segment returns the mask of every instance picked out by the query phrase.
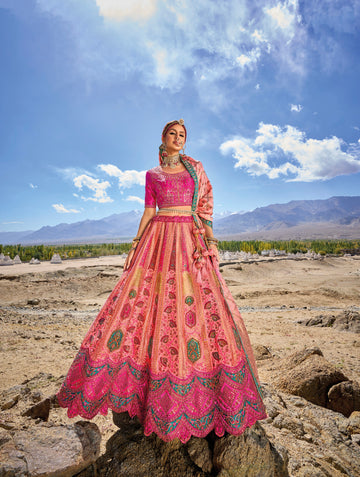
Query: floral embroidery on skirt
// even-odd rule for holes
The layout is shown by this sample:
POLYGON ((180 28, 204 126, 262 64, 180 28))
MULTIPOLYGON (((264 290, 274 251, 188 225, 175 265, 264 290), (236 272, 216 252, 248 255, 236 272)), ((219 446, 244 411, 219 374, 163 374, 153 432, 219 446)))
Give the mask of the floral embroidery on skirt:
POLYGON ((137 415, 144 426, 145 435, 154 432, 165 441, 178 437, 185 443, 192 435, 203 437, 213 429, 220 437, 226 432, 240 434, 257 421, 267 417, 259 385, 256 365, 248 335, 237 307, 219 271, 213 266, 210 256, 205 255, 200 282, 194 263, 193 254, 200 238, 193 235, 193 218, 189 216, 155 216, 147 227, 137 248, 130 269, 125 271, 90 328, 57 395, 59 405, 68 408, 68 417, 80 416, 90 419, 99 413, 106 414, 109 408, 116 412, 128 411, 131 416, 137 415))

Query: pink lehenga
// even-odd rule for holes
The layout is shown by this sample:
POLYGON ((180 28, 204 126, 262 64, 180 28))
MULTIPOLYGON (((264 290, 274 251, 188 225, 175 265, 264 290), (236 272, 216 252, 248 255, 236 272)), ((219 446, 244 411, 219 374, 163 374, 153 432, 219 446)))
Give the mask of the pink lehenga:
POLYGON ((138 245, 130 268, 125 271, 90 328, 57 395, 59 405, 68 408, 68 417, 81 416, 90 420, 98 413, 106 415, 109 408, 116 412, 128 411, 131 417, 137 415, 144 427, 145 436, 154 432, 166 442, 177 437, 184 443, 192 436, 205 437, 212 429, 220 437, 226 431, 232 434, 240 434, 257 421, 267 417, 261 393, 256 365, 248 335, 242 318, 215 261, 208 252, 203 238, 201 220, 208 224, 207 215, 200 210, 210 203, 211 190, 207 184, 207 193, 200 197, 202 175, 207 179, 199 162, 187 157, 182 157, 187 172, 178 174, 162 174, 160 167, 147 172, 146 205, 153 207, 156 201, 161 207, 189 203, 193 205, 193 215, 157 215, 150 221, 138 245))

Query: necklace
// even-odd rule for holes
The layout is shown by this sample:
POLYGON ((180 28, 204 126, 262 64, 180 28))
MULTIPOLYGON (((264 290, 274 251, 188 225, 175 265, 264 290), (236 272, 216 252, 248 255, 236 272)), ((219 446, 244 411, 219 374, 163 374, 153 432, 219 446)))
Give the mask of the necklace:
POLYGON ((167 167, 167 166, 173 169, 177 167, 180 163, 180 156, 178 153, 174 155, 162 157, 162 165, 163 167, 167 167))

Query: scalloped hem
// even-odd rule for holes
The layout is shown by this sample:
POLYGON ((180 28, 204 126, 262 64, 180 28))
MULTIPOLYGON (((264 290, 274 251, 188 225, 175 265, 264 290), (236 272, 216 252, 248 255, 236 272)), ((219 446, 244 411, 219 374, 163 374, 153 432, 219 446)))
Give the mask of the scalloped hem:
POLYGON ((165 442, 178 438, 185 444, 191 436, 204 437, 213 430, 217 436, 222 437, 225 432, 239 436, 246 428, 250 427, 257 421, 268 417, 258 389, 246 360, 242 358, 236 367, 221 365, 210 372, 194 372, 184 380, 169 374, 163 375, 152 375, 146 366, 135 366, 127 360, 116 366, 116 370, 108 363, 93 363, 88 355, 88 350, 84 349, 79 352, 69 373, 57 395, 59 405, 64 408, 68 408, 67 415, 72 418, 78 415, 86 419, 92 419, 96 414, 107 415, 109 409, 116 413, 128 412, 131 418, 137 416, 144 428, 144 434, 148 436, 154 433, 165 442))

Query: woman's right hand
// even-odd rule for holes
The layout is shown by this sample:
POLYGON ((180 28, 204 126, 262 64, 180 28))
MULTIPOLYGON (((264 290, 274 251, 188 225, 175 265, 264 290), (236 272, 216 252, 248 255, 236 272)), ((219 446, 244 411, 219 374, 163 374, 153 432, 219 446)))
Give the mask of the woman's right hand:
POLYGON ((129 267, 130 269, 131 262, 135 252, 135 249, 131 249, 129 252, 124 264, 124 271, 126 271, 129 267))

